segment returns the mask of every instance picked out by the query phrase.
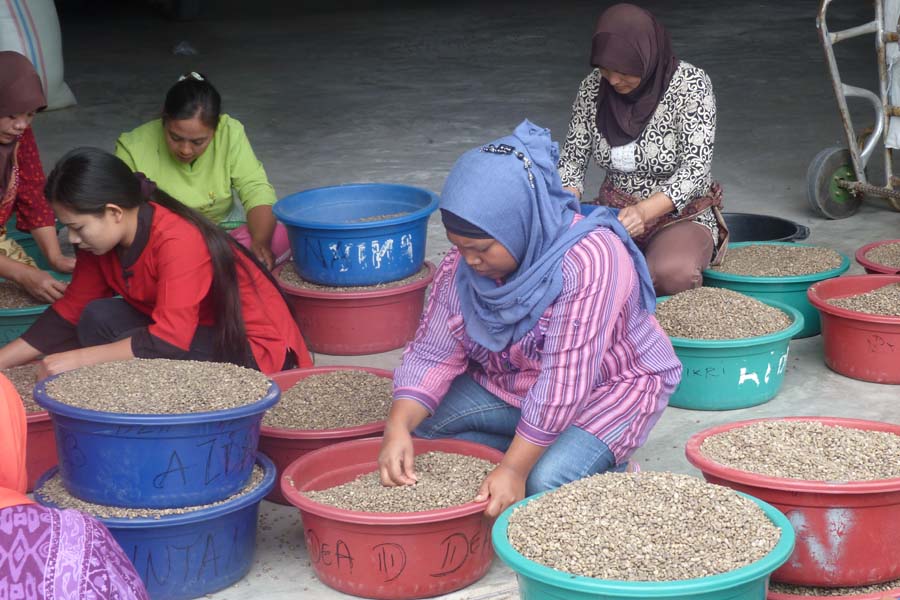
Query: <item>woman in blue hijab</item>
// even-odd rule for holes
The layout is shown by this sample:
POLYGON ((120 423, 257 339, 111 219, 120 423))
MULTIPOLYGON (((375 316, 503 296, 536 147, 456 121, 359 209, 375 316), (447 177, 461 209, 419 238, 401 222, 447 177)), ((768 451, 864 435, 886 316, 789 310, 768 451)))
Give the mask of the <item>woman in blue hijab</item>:
POLYGON ((489 500, 486 513, 493 517, 520 498, 599 472, 625 469, 630 455, 643 444, 679 381, 681 368, 669 342, 653 316, 655 297, 644 258, 612 211, 603 207, 584 217, 579 214, 577 200, 563 188, 556 167, 559 152, 548 131, 526 120, 510 135, 465 153, 453 167, 442 192, 441 215, 453 248, 440 265, 422 321, 394 376, 394 398, 378 463, 384 485, 406 485, 416 482, 411 435, 426 438, 454 437, 486 444, 506 452, 503 460, 483 481, 476 500, 489 500))

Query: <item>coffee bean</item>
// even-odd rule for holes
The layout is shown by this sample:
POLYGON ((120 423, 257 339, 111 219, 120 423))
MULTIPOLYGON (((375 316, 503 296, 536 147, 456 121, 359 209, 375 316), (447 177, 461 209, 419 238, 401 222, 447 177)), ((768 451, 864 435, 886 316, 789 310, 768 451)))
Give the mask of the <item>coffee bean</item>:
POLYGON ((242 490, 223 500, 208 504, 175 508, 157 509, 116 507, 88 502, 72 496, 63 485, 61 476, 57 473, 34 491, 35 495, 60 508, 77 510, 99 518, 149 518, 158 519, 165 516, 189 513, 216 506, 229 502, 252 492, 260 485, 266 472, 258 465, 254 465, 249 482, 242 490))
POLYGON ((657 320, 669 336, 694 339, 736 339, 760 336, 783 330, 792 324, 791 318, 784 312, 748 296, 723 288, 701 287, 676 294, 658 305, 656 313, 657 320))
POLYGON ((759 560, 772 550, 780 538, 780 531, 754 502, 725 487, 709 484, 697 478, 672 473, 641 472, 636 474, 610 473, 596 475, 567 484, 515 509, 509 521, 508 536, 511 545, 526 558, 555 569, 576 575, 608 580, 641 581, 675 581, 710 576, 735 570, 759 560))
POLYGON ((879 245, 865 253, 865 258, 875 263, 892 268, 900 269, 900 242, 895 242, 879 245))
POLYGON ((827 424, 815 421, 767 420, 718 433, 705 439, 700 450, 703 455, 720 464, 739 470, 775 477, 804 480, 838 482, 867 481, 900 477, 900 436, 889 432, 871 431, 827 424))
POLYGON ((416 484, 392 487, 383 486, 377 471, 364 474, 347 483, 323 490, 302 492, 315 502, 349 510, 388 513, 402 513, 441 509, 472 502, 483 480, 494 469, 495 464, 487 460, 460 454, 440 452, 427 452, 415 457, 415 470, 418 480, 416 484))
POLYGON ((35 299, 18 284, 9 280, 0 281, 0 309, 4 309, 22 308, 38 306, 46 304, 46 303, 35 299))
POLYGON ((312 375, 298 381, 294 386, 283 392, 279 403, 265 414, 263 424, 272 427, 307 430, 337 429, 357 426, 386 420, 392 401, 392 380, 359 370, 337 370, 329 373, 312 375))
POLYGON ((12 383, 22 398, 26 413, 42 412, 44 409, 37 405, 33 398, 33 389, 36 382, 37 374, 37 370, 36 366, 31 364, 7 368, 1 371, 12 383))
POLYGON ((883 583, 865 586, 853 587, 836 587, 832 588, 800 586, 771 582, 769 586, 770 591, 783 594, 802 596, 855 596, 893 590, 900 589, 900 579, 883 583))
POLYGON ((347 221, 349 223, 361 223, 374 222, 386 220, 401 217, 407 215, 411 213, 411 211, 403 211, 394 213, 378 215, 354 219, 347 221))
POLYGON ((789 245, 752 244, 747 246, 733 247, 729 248, 721 265, 712 267, 711 270, 719 272, 758 277, 779 277, 807 275, 835 269, 841 266, 843 259, 839 253, 829 248, 789 245))
POLYGON ((265 395, 269 387, 269 379, 258 371, 226 363, 156 359, 132 359, 84 367, 66 372, 47 384, 47 393, 52 399, 71 406, 104 412, 138 414, 182 414, 231 409, 253 403, 265 395))
POLYGON ((414 274, 403 279, 366 286, 329 286, 312 283, 300 277, 293 262, 287 262, 279 273, 279 280, 290 287, 323 292, 358 292, 373 291, 398 287, 426 278, 429 272, 428 268, 424 266, 414 274))
POLYGON ((831 305, 855 312, 886 316, 900 316, 900 284, 889 284, 865 293, 839 298, 832 298, 826 302, 831 305))

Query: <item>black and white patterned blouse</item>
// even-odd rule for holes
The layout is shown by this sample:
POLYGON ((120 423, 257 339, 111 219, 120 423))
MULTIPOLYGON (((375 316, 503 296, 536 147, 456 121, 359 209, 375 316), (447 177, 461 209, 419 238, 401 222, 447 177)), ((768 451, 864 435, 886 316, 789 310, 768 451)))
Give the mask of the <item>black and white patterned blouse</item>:
MULTIPOLYGON (((617 190, 645 199, 656 192, 662 192, 672 199, 678 213, 691 201, 708 193, 712 182, 710 169, 713 153, 716 124, 716 104, 711 82, 705 71, 681 60, 665 93, 652 117, 637 140, 623 146, 612 147, 596 127, 596 99, 602 77, 598 68, 593 70, 582 82, 575 100, 566 141, 558 166, 563 185, 583 191, 584 175, 590 159, 594 158, 617 190)), ((718 239, 718 226, 710 209, 696 216, 695 221, 709 228, 716 243, 718 239)))

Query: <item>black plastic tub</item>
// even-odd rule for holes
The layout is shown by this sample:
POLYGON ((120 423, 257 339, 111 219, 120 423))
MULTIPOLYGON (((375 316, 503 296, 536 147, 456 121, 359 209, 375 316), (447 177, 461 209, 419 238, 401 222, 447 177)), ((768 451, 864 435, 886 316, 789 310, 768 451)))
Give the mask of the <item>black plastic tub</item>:
POLYGON ((765 241, 793 242, 805 240, 810 234, 809 228, 790 220, 774 216, 745 213, 738 213, 724 212, 723 216, 728 227, 730 235, 729 242, 733 243, 742 242, 765 241))

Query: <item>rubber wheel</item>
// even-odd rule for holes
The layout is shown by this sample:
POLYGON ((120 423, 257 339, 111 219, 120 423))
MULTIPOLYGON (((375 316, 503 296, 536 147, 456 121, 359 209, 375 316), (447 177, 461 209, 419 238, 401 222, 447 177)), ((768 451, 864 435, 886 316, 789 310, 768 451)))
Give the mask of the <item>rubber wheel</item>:
POLYGON ((839 180, 857 181, 853 169, 849 149, 841 147, 830 147, 819 152, 809 166, 807 176, 807 187, 809 205, 817 212, 830 219, 842 219, 853 215, 858 209, 862 201, 862 194, 854 194, 838 185, 839 180))

